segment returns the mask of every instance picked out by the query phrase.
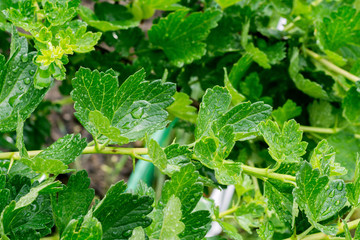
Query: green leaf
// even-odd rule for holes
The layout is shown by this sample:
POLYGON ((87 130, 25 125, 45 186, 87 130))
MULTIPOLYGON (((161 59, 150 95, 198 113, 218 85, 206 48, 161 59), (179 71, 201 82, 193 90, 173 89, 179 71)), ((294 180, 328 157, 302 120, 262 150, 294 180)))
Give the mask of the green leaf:
POLYGON ((44 7, 44 12, 47 19, 51 26, 57 26, 62 25, 69 21, 77 15, 77 8, 80 3, 80 1, 78 0, 74 1, 67 0, 63 1, 46 1, 43 7, 44 7))
MULTIPOLYGON (((29 239, 40 239, 40 237, 45 236, 51 233, 51 229, 54 224, 52 217, 51 205, 49 197, 45 195, 39 195, 36 200, 27 206, 21 209, 11 212, 13 206, 16 206, 14 201, 9 204, 4 212, 3 220, 7 225, 8 231, 7 233, 10 239, 19 240, 26 238, 29 239), (6 223, 11 220, 11 225, 6 223)), ((1 223, 0 225, 0 236, 2 231, 1 223)))
POLYGON ((202 137, 195 145, 194 152, 197 158, 201 163, 209 168, 214 169, 216 178, 221 184, 235 184, 241 180, 241 174, 242 170, 240 162, 236 162, 230 161, 225 159, 230 153, 235 143, 233 131, 233 126, 228 125, 221 129, 218 137, 202 137))
POLYGON ((332 113, 333 109, 332 105, 327 101, 322 100, 318 101, 315 100, 313 103, 309 104, 308 108, 309 116, 309 120, 311 125, 314 126, 328 128, 334 125, 336 116, 332 113))
POLYGON ((140 0, 140 2, 142 5, 142 7, 146 7, 158 10, 167 11, 171 10, 175 7, 174 5, 181 0, 140 0))
POLYGON ((319 41, 321 47, 332 51, 336 51, 340 48, 348 48, 352 49, 352 45, 358 45, 358 40, 357 40, 360 36, 359 23, 360 25, 360 16, 357 12, 356 9, 349 6, 344 5, 337 10, 337 12, 331 12, 330 16, 325 17, 322 21, 319 21, 316 25, 316 30, 317 30, 315 35, 319 41))
POLYGON ((271 67, 270 62, 266 54, 262 51, 259 48, 255 47, 253 43, 248 43, 245 48, 246 52, 251 55, 253 61, 254 61, 262 67, 266 69, 270 69, 271 67))
POLYGON ((231 96, 226 88, 222 88, 217 86, 212 89, 208 89, 205 94, 201 103, 196 126, 195 135, 196 139, 199 139, 203 136, 212 136, 211 131, 213 131, 212 126, 216 127, 215 135, 226 126, 232 126, 235 136, 235 140, 247 140, 255 137, 258 131, 257 126, 260 122, 266 119, 271 114, 271 107, 261 102, 257 102, 252 104, 249 102, 241 103, 227 111, 231 101, 231 96))
MULTIPOLYGON (((49 208, 50 202, 48 197, 39 194, 46 194, 56 192, 62 189, 60 181, 53 182, 54 178, 50 178, 38 185, 33 185, 30 190, 22 185, 20 182, 16 182, 22 186, 21 190, 26 192, 18 195, 16 201, 12 200, 9 205, 6 206, 2 212, 0 218, 0 233, 3 232, 3 234, 10 235, 14 239, 21 239, 15 236, 23 232, 24 232, 33 239, 38 239, 42 236, 46 235, 50 233, 53 222, 51 218, 51 209, 49 208)), ((20 180, 18 178, 14 180, 20 180)))
POLYGON ((85 128, 96 137, 99 133, 91 124, 89 118, 89 113, 96 110, 102 113, 109 121, 112 127, 119 129, 122 137, 128 138, 130 142, 143 138, 147 132, 149 135, 166 126, 168 114, 164 109, 170 105, 173 101, 172 97, 175 92, 175 85, 171 83, 163 83, 159 80, 149 82, 144 80, 145 74, 143 70, 137 72, 126 80, 119 88, 117 78, 111 72, 101 73, 96 70, 92 72, 88 69, 81 68, 77 73, 73 81, 74 90, 72 92, 72 97, 75 102, 76 116, 85 128))
POLYGON ((301 115, 302 109, 302 108, 296 105, 296 103, 289 99, 288 99, 285 104, 281 107, 278 108, 272 112, 272 115, 276 122, 281 126, 288 120, 301 115))
POLYGON ((283 189, 272 182, 268 181, 265 184, 265 194, 268 200, 268 203, 275 211, 281 221, 291 226, 293 217, 292 213, 293 211, 293 196, 291 191, 289 192, 283 189))
POLYGON ((314 169, 316 168, 320 170, 321 175, 334 176, 345 175, 348 171, 338 163, 335 162, 335 153, 336 155, 334 148, 330 146, 326 140, 324 139, 324 140, 320 141, 314 150, 311 156, 310 161, 311 164, 314 169))
MULTIPOLYGON (((93 199, 95 194, 93 189, 89 189, 90 181, 87 175, 86 171, 80 171, 75 174, 71 175, 67 184, 63 191, 59 192, 56 194, 52 195, 52 207, 56 225, 63 238, 62 232, 66 235, 73 234, 73 231, 79 223, 78 218, 86 215, 93 199), (69 234, 64 232, 69 231, 69 234), (70 228, 67 231, 66 228, 70 228)), ((97 228, 97 223, 93 220, 91 216, 86 216, 83 224, 80 224, 85 228, 97 228), (87 218, 88 223, 85 222, 87 218)))
POLYGON ((237 228, 231 224, 226 222, 220 221, 218 221, 218 222, 222 228, 225 234, 231 238, 229 239, 238 240, 243 240, 242 236, 239 234, 237 228))
POLYGON ((84 150, 87 145, 86 140, 85 138, 81 138, 80 134, 73 135, 75 134, 68 134, 63 137, 59 139, 50 146, 49 147, 42 151, 33 158, 37 158, 45 160, 48 159, 55 159, 60 161, 66 164, 69 164, 75 161, 76 158, 81 155, 82 151, 84 150))
POLYGON ((240 1, 238 0, 216 0, 216 2, 220 5, 222 9, 224 9, 233 5, 237 3, 238 2, 240 1))
POLYGON ((161 198, 158 203, 162 206, 166 205, 173 194, 177 199, 178 197, 182 204, 182 208, 181 206, 183 216, 185 217, 192 212, 195 207, 202 196, 203 184, 198 181, 199 173, 195 170, 195 166, 191 164, 187 164, 187 165, 181 168, 179 172, 175 172, 172 177, 170 181, 166 181, 163 187, 161 198))
POLYGON ((289 70, 289 74, 295 85, 299 90, 312 97, 322 99, 328 99, 328 95, 327 92, 323 89, 321 85, 308 79, 304 78, 304 77, 300 72, 300 63, 299 50, 296 48, 294 48, 293 51, 290 61, 289 70))
POLYGON ((241 103, 231 109, 220 117, 217 122, 218 129, 221 129, 226 126, 232 126, 235 136, 235 140, 239 140, 242 141, 250 139, 255 138, 258 132, 258 124, 263 121, 266 120, 271 113, 272 107, 262 102, 249 103, 251 102, 244 102, 246 103, 241 103))
POLYGON ((145 216, 152 211, 152 207, 153 199, 148 196, 140 196, 129 193, 123 193, 126 189, 126 185, 122 180, 114 185, 111 186, 106 195, 98 204, 93 211, 93 216, 97 218, 101 222, 103 233, 102 239, 106 240, 109 239, 127 239, 132 235, 132 230, 139 226, 145 228, 150 225, 151 219, 145 216))
POLYGON ((360 140, 355 138, 353 134, 351 134, 344 132, 340 132, 333 135, 327 139, 328 143, 335 149, 336 154, 335 161, 345 168, 349 172, 341 178, 345 180, 352 180, 355 171, 357 158, 357 153, 360 152, 360 140))
POLYGON ((191 213, 181 220, 185 225, 185 230, 179 235, 180 239, 187 240, 198 239, 203 239, 210 229, 212 220, 210 214, 210 212, 206 210, 200 210, 191 213))
POLYGON ((228 162, 216 163, 215 172, 216 179, 222 184, 228 185, 235 184, 241 180, 241 175, 242 169, 241 167, 242 163, 238 162, 226 161, 228 162))
POLYGON ((98 42, 102 34, 98 32, 95 33, 91 32, 87 32, 87 26, 84 22, 80 21, 73 21, 64 29, 59 31, 55 36, 55 38, 64 39, 62 43, 60 40, 60 47, 62 47, 67 54, 71 54, 74 52, 81 53, 85 53, 94 50, 94 47, 98 42))
POLYGON ((261 51, 263 51, 267 56, 271 65, 279 64, 286 56, 286 53, 285 42, 278 42, 272 45, 268 46, 265 40, 262 39, 258 41, 259 46, 261 51))
POLYGON ((356 229, 355 232, 354 240, 360 239, 360 224, 359 223, 356 229))
POLYGON ((268 121, 259 123, 259 130, 264 139, 269 146, 269 152, 273 159, 280 163, 285 162, 300 162, 301 158, 306 152, 307 143, 302 141, 302 131, 298 128, 301 126, 292 120, 285 122, 281 130, 276 122, 269 120, 268 121))
POLYGON ((95 111, 91 111, 89 114, 89 120, 98 133, 103 135, 115 142, 119 145, 121 145, 125 144, 129 142, 128 138, 121 136, 121 133, 119 129, 110 125, 110 123, 109 119, 105 117, 102 113, 97 110, 95 111))
POLYGON ((358 207, 360 204, 360 160, 359 155, 357 158, 355 172, 354 178, 353 182, 350 182, 346 184, 347 196, 349 201, 353 207, 358 207))
POLYGON ((75 135, 73 134, 69 134, 64 137, 59 139, 48 148, 42 151, 33 158, 22 157, 20 161, 27 165, 34 171, 41 173, 49 173, 57 175, 57 174, 70 172, 67 165, 75 161, 76 157, 78 157, 82 152, 87 145, 86 140, 81 138, 80 134, 75 135))
POLYGON ((64 174, 72 171, 73 170, 69 170, 67 165, 63 162, 59 160, 55 159, 45 158, 47 159, 37 158, 30 159, 28 158, 22 158, 20 161, 28 166, 34 171, 38 173, 48 174, 52 174, 56 175, 60 174, 64 174))
POLYGON ((5 17, 15 25, 22 28, 27 31, 40 27, 41 25, 38 21, 34 21, 36 12, 36 8, 34 2, 31 0, 23 0, 25 1, 20 1, 18 5, 16 5, 12 4, 10 8, 6 10, 3 11, 5 17))
POLYGON ((235 213, 235 218, 240 227, 250 234, 252 233, 251 230, 252 227, 258 227, 261 225, 259 219, 259 218, 263 217, 264 212, 265 210, 263 206, 259 205, 254 202, 247 204, 243 204, 239 206, 235 213))
POLYGON ((174 96, 173 97, 175 100, 170 106, 165 109, 171 114, 169 115, 171 115, 192 123, 195 123, 197 118, 197 109, 191 105, 193 102, 186 93, 180 92, 176 92, 174 96))
POLYGON ((157 142, 153 139, 151 139, 149 143, 148 141, 148 153, 150 157, 153 161, 153 163, 160 171, 164 171, 166 169, 167 165, 167 159, 166 155, 164 151, 161 147, 158 142, 157 142))
POLYGON ((342 104, 343 111, 343 115, 350 123, 354 124, 358 124, 360 121, 360 116, 359 118, 360 112, 360 93, 357 87, 353 87, 349 90, 348 90, 342 104))
POLYGON ((18 36, 16 30, 13 30, 10 58, 6 61, 4 56, 0 54, 0 132, 9 132, 15 130, 17 126, 17 122, 19 117, 23 120, 27 119, 40 103, 48 90, 47 88, 40 90, 34 88, 34 76, 37 66, 31 62, 35 54, 34 52, 28 53, 28 44, 26 38, 18 36))
POLYGON ((136 227, 133 231, 132 236, 128 239, 131 240, 145 240, 145 233, 143 228, 141 227, 136 227))
POLYGON ((209 132, 211 129, 212 122, 216 120, 226 112, 230 105, 231 101, 231 96, 227 89, 223 88, 217 86, 211 89, 207 89, 203 97, 202 103, 200 104, 200 108, 196 124, 195 137, 196 139, 200 139, 203 136, 210 136, 209 132))
POLYGON ((256 72, 250 73, 252 74, 247 75, 244 81, 240 82, 239 89, 240 87, 240 92, 246 96, 248 100, 252 101, 250 102, 258 101, 260 98, 263 91, 263 86, 261 85, 259 76, 256 72))
POLYGON ((329 181, 329 179, 326 175, 321 176, 319 169, 312 169, 310 163, 304 162, 296 176, 296 187, 293 192, 295 200, 299 206, 306 214, 310 223, 316 228, 328 235, 335 235, 337 232, 337 228, 333 226, 325 226, 319 223, 332 217, 338 213, 345 205, 347 201, 346 194, 345 183, 341 179, 329 181))
POLYGON ((196 60, 200 59, 206 52, 206 44, 203 42, 209 34, 211 29, 216 27, 221 17, 221 11, 217 10, 210 10, 203 12, 205 13, 198 12, 188 15, 188 11, 184 10, 180 10, 170 14, 165 18, 160 19, 158 23, 152 26, 148 33, 150 42, 156 47, 160 48, 164 51, 166 55, 175 66, 180 67, 185 64, 189 64, 196 60))
POLYGON ((274 229, 273 224, 271 222, 267 221, 266 223, 261 225, 261 226, 257 231, 257 232, 259 236, 262 240, 269 240, 273 239, 274 229))
POLYGON ((241 79, 243 78, 251 64, 253 62, 252 57, 249 53, 245 53, 233 66, 229 74, 229 79, 235 88, 236 87, 238 86, 241 79))
POLYGON ((111 11, 115 17, 110 19, 110 17, 103 14, 98 14, 101 16, 105 16, 101 18, 95 13, 90 9, 82 5, 79 8, 78 12, 80 17, 84 21, 90 26, 98 29, 103 32, 112 31, 116 31, 122 29, 126 29, 138 26, 140 21, 133 19, 132 15, 125 6, 104 2, 100 4, 96 4, 96 12, 107 12, 111 11), (117 16, 114 14, 117 13, 117 16))
POLYGON ((224 68, 224 83, 226 88, 229 92, 231 95, 231 101, 233 105, 236 105, 242 102, 246 99, 246 97, 239 93, 234 87, 230 81, 228 76, 226 68, 224 68))
POLYGON ((159 144, 156 141, 152 140, 148 144, 149 155, 153 162, 156 167, 163 173, 171 177, 174 172, 179 172, 182 167, 191 162, 191 157, 192 153, 187 146, 181 146, 178 144, 174 144, 170 145, 164 149, 161 148, 159 144))
POLYGON ((180 199, 172 195, 168 201, 163 211, 164 215, 163 220, 163 222, 160 234, 160 239, 169 239, 179 240, 181 239, 177 236, 182 232, 183 232, 185 228, 185 224, 181 221, 182 214, 181 207, 182 207, 180 199))
POLYGON ((101 224, 96 218, 92 216, 92 212, 90 211, 84 218, 81 224, 79 220, 72 219, 69 223, 64 230, 63 234, 61 234, 61 236, 60 240, 86 240, 84 239, 101 240, 102 238, 102 228, 101 224))

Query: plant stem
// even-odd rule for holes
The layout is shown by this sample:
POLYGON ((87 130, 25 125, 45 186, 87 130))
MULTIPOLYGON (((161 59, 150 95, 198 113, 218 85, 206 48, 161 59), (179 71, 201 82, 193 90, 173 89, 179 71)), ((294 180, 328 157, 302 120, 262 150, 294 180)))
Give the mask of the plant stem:
MULTIPOLYGON (((319 127, 305 126, 300 126, 300 130, 304 131, 305 132, 310 132, 326 134, 334 134, 339 132, 343 129, 341 128, 323 128, 319 127)), ((356 138, 360 138, 360 134, 354 134, 355 139, 356 138)))
POLYGON ((32 38, 33 40, 33 36, 32 35, 21 32, 17 32, 19 33, 19 36, 26 37, 26 38, 31 40, 32 38))
POLYGON ((349 221, 352 215, 353 215, 357 208, 353 207, 344 220, 345 222, 349 221))
POLYGON ((295 184, 296 180, 296 177, 289 175, 282 174, 271 172, 271 170, 266 168, 258 168, 245 165, 242 165, 243 172, 252 176, 254 176, 260 178, 269 178, 291 183, 295 184))
MULTIPOLYGON (((89 146, 83 150, 82 154, 114 154, 135 156, 140 158, 139 154, 140 155, 148 155, 148 148, 132 148, 114 147, 110 147, 98 148, 95 146, 89 146)), ((249 175, 259 178, 263 179, 270 178, 290 183, 295 184, 296 179, 294 176, 282 174, 271 172, 271 170, 266 168, 259 168, 253 167, 246 165, 242 165, 243 172, 249 175)), ((0 160, 6 160, 10 159, 19 160, 20 158, 19 152, 5 152, 0 154, 0 160)), ((29 157, 34 157, 42 151, 40 149, 35 151, 28 151, 29 157)), ((150 159, 142 158, 140 159, 147 161, 152 162, 150 159)), ((196 157, 193 158, 196 159, 196 157)))
MULTIPOLYGON (((329 239, 329 236, 321 232, 322 233, 319 233, 311 234, 303 238, 302 240, 316 240, 325 239, 329 239)), ((355 229, 358 225, 360 223, 360 219, 356 219, 356 220, 347 223, 349 230, 355 229)), ((339 227, 337 234, 343 233, 344 231, 344 226, 342 223, 339 227)), ((290 240, 290 239, 291 238, 287 239, 290 240)))
MULTIPOLYGON (((147 148, 131 148, 111 147, 106 147, 102 149, 97 150, 95 146, 88 146, 90 147, 86 147, 83 151, 82 154, 114 154, 127 155, 131 155, 135 154, 140 155, 147 154, 148 150, 147 148)), ((13 158, 15 160, 19 160, 20 158, 19 152, 3 152, 5 153, 0 153, 0 160, 5 160, 13 158)), ((37 150, 35 151, 28 151, 29 157, 33 157, 35 156, 41 152, 41 150, 37 150)))
POLYGON ((70 105, 74 103, 73 98, 72 100, 71 96, 67 96, 63 98, 62 99, 53 101, 52 103, 55 104, 63 106, 66 105, 70 105))
POLYGON ((219 214, 219 218, 222 218, 227 215, 234 213, 238 208, 238 206, 234 206, 234 207, 227 209, 227 210, 220 213, 219 214))
POLYGON ((312 226, 310 227, 299 235, 298 234, 297 238, 299 240, 303 239, 306 235, 314 229, 314 226, 312 226))
POLYGON ((316 53, 306 48, 305 47, 305 52, 311 57, 330 70, 340 75, 341 75, 350 80, 353 82, 356 82, 360 80, 360 78, 356 76, 337 66, 331 62, 323 58, 323 57, 316 53))

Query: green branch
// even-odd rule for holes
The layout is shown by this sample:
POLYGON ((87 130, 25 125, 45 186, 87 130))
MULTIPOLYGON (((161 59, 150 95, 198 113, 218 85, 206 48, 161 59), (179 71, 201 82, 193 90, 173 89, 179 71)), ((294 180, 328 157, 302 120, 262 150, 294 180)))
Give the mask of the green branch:
MULTIPOLYGON (((140 155, 148 155, 148 148, 132 148, 112 147, 96 148, 96 146, 89 146, 83 150, 82 154, 110 154, 129 155, 149 162, 153 162, 149 159, 144 158, 140 155)), ((262 168, 258 168, 246 165, 242 165, 243 172, 249 175, 254 176, 261 179, 265 179, 269 178, 291 183, 295 184, 296 179, 294 176, 276 173, 270 170, 272 169, 262 168)), ((7 159, 19 160, 20 158, 19 152, 5 152, 0 154, 0 160, 9 160, 7 159)), ((34 157, 42 151, 40 149, 35 151, 28 151, 29 157, 34 157)))
MULTIPOLYGON (((304 237, 302 240, 314 240, 329 239, 329 236, 321 232, 319 233, 311 234, 304 237)), ((356 220, 347 223, 349 230, 353 230, 353 229, 357 228, 358 224, 360 223, 360 219, 356 219, 356 220)), ((341 224, 338 229, 337 235, 338 234, 340 234, 344 232, 344 224, 341 224)), ((293 238, 289 238, 285 240, 290 240, 293 238)))
MULTIPOLYGON (((323 128, 319 127, 305 126, 300 126, 300 130, 302 130, 304 132, 309 132, 325 134, 334 134, 339 132, 344 129, 342 128, 323 128)), ((355 139, 356 138, 360 138, 360 134, 354 134, 355 139)))
POLYGON ((296 177, 290 175, 275 173, 271 170, 273 169, 263 168, 258 168, 245 165, 242 165, 242 168, 243 172, 249 175, 254 176, 258 178, 264 179, 269 178, 279 180, 283 182, 287 182, 291 183, 295 185, 296 179, 296 177))
MULTIPOLYGON (((88 146, 90 147, 86 147, 83 151, 82 154, 112 154, 129 155, 133 156, 134 154, 137 155, 144 155, 148 152, 147 148, 131 148, 111 147, 105 147, 101 149, 97 150, 95 146, 88 146)), ((19 152, 3 152, 5 153, 0 153, 0 160, 5 160, 10 159, 19 160, 20 158, 19 152)), ((29 157, 33 157, 40 153, 41 151, 42 150, 37 150, 35 151, 28 151, 29 157)))
POLYGON ((323 57, 316 53, 306 48, 305 49, 305 53, 307 54, 312 58, 317 61, 331 71, 340 75, 341 75, 350 80, 353 82, 356 82, 360 80, 360 78, 339 67, 334 64, 331 62, 323 58, 323 57))

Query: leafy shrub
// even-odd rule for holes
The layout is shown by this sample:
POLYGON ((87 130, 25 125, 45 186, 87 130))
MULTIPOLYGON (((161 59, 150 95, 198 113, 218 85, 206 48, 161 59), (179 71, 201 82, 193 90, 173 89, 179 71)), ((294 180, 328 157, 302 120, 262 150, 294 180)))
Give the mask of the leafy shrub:
POLYGON ((360 24, 359 5, 357 1, 309 1, 167 0, 100 1, 60 0, 5 0, 0 2, 0 146, 5 151, 0 153, 0 239, 204 239, 214 221, 221 225, 223 234, 209 239, 353 239, 360 239, 358 208, 360 204, 360 161, 356 154, 360 151, 360 87, 358 83, 360 71, 360 24), (95 198, 95 191, 90 187, 90 179, 86 170, 76 170, 75 159, 84 154, 117 154, 152 163, 160 173, 155 189, 141 181, 136 188, 129 188, 123 180, 112 184, 101 199, 95 198), (76 119, 91 137, 87 138, 76 132, 71 132, 45 147, 52 127, 47 117, 51 112, 60 112, 63 105, 73 106, 76 119), (216 188, 223 189, 230 185, 236 186, 230 209, 221 212, 209 195, 216 188), (171 133, 169 143, 164 145, 155 140, 153 134, 167 127, 171 133), (63 98, 55 101, 44 100, 51 89, 60 91, 63 98), (70 176, 66 181, 60 182, 61 176, 70 176))

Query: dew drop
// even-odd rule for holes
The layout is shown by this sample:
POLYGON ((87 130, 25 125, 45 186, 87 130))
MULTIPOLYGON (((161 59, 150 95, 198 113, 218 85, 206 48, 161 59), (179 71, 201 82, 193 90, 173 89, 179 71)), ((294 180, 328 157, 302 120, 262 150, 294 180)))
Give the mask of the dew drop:
POLYGON ((335 202, 335 206, 341 205, 340 204, 340 200, 338 200, 335 202))
POLYGON ((34 75, 36 71, 34 70, 30 70, 29 73, 32 77, 34 75))
POLYGON ((322 215, 324 216, 330 213, 331 209, 329 206, 323 213, 322 215))
POLYGON ((340 191, 342 191, 344 186, 343 187, 343 183, 341 182, 339 182, 337 186, 337 190, 340 191))
POLYGON ((332 190, 329 195, 330 198, 333 198, 335 195, 335 190, 332 190))
POLYGON ((28 61, 28 54, 25 54, 21 56, 21 61, 25 63, 26 62, 28 61))
POLYGON ((121 127, 124 129, 130 129, 129 124, 129 122, 127 122, 121 127))
POLYGON ((17 73, 19 69, 20 68, 16 66, 12 71, 15 73, 17 73))
POLYGON ((31 81, 30 78, 26 78, 25 77, 24 82, 26 85, 30 84, 31 81))
POLYGON ((137 107, 139 108, 135 108, 134 111, 133 109, 131 113, 132 117, 136 119, 140 119, 142 116, 144 111, 142 107, 137 107))

